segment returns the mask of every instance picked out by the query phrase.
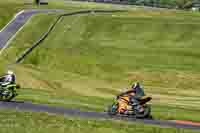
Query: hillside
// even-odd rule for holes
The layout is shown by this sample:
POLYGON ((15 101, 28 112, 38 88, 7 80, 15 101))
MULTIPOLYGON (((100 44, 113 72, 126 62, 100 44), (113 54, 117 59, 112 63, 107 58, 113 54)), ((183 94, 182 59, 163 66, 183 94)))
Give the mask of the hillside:
MULTIPOLYGON (((180 119, 199 120, 199 105, 200 95, 198 87, 200 84, 200 72, 199 74, 200 64, 198 61, 199 55, 198 48, 200 47, 198 43, 200 31, 198 30, 199 26, 199 14, 187 12, 160 10, 150 10, 138 9, 123 13, 101 14, 89 14, 65 17, 58 23, 53 31, 44 42, 25 59, 22 64, 16 65, 11 67, 17 72, 17 79, 23 88, 16 100, 26 100, 38 103, 48 103, 54 105, 60 105, 77 109, 103 111, 111 102, 114 96, 129 87, 133 82, 137 81, 141 82, 144 87, 147 94, 153 97, 152 103, 154 117, 161 119, 180 119)), ((58 14, 50 15, 37 15, 31 19, 17 36, 1 58, 2 63, 1 68, 7 64, 12 63, 15 59, 18 56, 44 33, 53 22, 58 14)))

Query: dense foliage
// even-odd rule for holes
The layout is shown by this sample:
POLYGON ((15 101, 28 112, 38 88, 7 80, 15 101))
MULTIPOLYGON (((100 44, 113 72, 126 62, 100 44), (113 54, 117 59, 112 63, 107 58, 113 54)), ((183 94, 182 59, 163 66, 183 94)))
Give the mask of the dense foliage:
POLYGON ((200 3, 200 1, 198 0, 129 0, 129 3, 132 4, 143 5, 157 7, 163 7, 172 8, 176 8, 185 9, 191 7, 193 3, 200 3))

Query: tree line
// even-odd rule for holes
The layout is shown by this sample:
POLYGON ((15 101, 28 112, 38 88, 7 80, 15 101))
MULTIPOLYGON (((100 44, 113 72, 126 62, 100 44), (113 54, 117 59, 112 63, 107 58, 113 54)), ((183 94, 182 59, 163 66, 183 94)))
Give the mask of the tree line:
MULTIPOLYGON (((82 1, 94 1, 105 2, 110 1, 111 3, 120 2, 130 4, 137 5, 141 5, 154 7, 167 8, 171 8, 184 9, 188 9, 192 7, 194 3, 199 3, 199 9, 200 7, 200 0, 79 0, 82 1)), ((41 0, 34 0, 36 4, 39 4, 41 0)))
POLYGON ((191 7, 194 3, 199 3, 200 5, 200 0, 128 0, 129 4, 142 5, 156 7, 173 8, 186 9, 191 7))

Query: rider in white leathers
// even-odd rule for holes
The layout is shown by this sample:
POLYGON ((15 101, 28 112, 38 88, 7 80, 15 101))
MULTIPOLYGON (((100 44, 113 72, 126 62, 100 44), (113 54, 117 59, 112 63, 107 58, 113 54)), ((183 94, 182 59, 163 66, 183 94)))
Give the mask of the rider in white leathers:
POLYGON ((4 76, 0 77, 0 85, 5 86, 10 84, 14 84, 15 82, 15 78, 16 78, 15 74, 11 71, 9 70, 4 76))

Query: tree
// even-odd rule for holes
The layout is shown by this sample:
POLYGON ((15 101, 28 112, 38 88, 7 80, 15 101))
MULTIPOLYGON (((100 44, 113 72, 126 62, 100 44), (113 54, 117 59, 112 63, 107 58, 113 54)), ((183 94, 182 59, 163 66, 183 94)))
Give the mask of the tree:
POLYGON ((182 9, 186 9, 185 8, 188 4, 192 3, 193 0, 176 0, 176 4, 178 8, 182 9))
POLYGON ((136 4, 136 1, 138 0, 128 0, 129 4, 136 4))
POLYGON ((38 6, 40 4, 40 0, 35 0, 35 2, 38 6))
POLYGON ((171 8, 176 6, 176 4, 175 0, 160 0, 159 3, 162 7, 171 7, 171 8))

